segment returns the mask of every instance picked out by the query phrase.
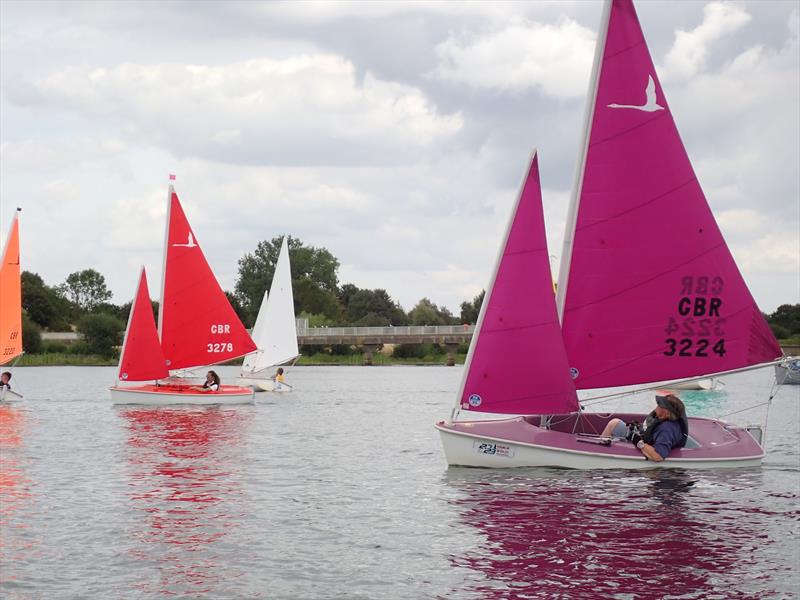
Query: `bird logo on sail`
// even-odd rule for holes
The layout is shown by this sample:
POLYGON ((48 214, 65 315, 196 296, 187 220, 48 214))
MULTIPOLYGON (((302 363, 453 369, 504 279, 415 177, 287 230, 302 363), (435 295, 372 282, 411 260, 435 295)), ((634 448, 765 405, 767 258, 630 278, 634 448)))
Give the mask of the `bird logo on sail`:
POLYGON ((174 247, 182 247, 193 248, 198 246, 195 242, 191 230, 188 234, 188 240, 186 244, 179 244, 177 243, 171 245, 174 247))
POLYGON ((654 112, 665 108, 656 102, 656 96, 655 83, 652 76, 648 76, 648 82, 645 91, 645 104, 641 105, 615 104, 617 103, 608 104, 607 106, 611 108, 623 108, 639 110, 645 112, 654 112))

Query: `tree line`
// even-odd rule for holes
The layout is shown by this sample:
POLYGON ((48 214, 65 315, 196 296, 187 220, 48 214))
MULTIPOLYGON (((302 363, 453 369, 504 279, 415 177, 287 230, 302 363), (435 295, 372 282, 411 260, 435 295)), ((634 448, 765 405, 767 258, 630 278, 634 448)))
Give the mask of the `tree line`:
MULTIPOLYGON (((295 314, 308 320, 310 327, 331 326, 382 326, 475 324, 484 298, 484 290, 473 299, 462 302, 458 316, 424 296, 407 312, 383 289, 364 289, 350 283, 340 284, 338 270, 341 263, 328 249, 304 245, 300 239, 288 236, 295 314)), ((25 271, 22 275, 23 337, 26 352, 70 352, 112 356, 120 345, 132 303, 117 305, 110 302, 112 295, 102 274, 93 269, 85 269, 69 275, 62 284, 48 286, 38 274, 25 271), (41 342, 41 330, 54 331, 78 331, 84 338, 68 347, 56 342, 41 342)), ((254 251, 247 253, 239 259, 234 290, 225 292, 234 309, 247 327, 252 327, 265 292, 272 281, 282 240, 280 236, 258 243, 254 251)), ((777 338, 784 339, 800 336, 800 304, 784 304, 771 314, 765 316, 777 338)), ((158 311, 158 302, 152 301, 154 316, 158 311)))
MULTIPOLYGON (((69 274, 64 282, 53 286, 46 284, 38 273, 22 272, 23 338, 26 353, 68 352, 113 356, 121 343, 132 302, 119 305, 111 303, 112 295, 102 274, 91 268, 69 274), (70 345, 40 339, 42 331, 78 331, 83 339, 70 345)), ((483 297, 483 292, 473 299, 462 303, 460 316, 454 316, 449 309, 423 297, 408 313, 383 289, 364 289, 350 283, 340 284, 338 270, 341 263, 328 249, 304 245, 300 239, 288 236, 295 314, 308 320, 310 327, 331 326, 379 326, 472 324, 476 321, 483 297)), ((246 327, 253 327, 262 299, 272 280, 281 244, 282 238, 276 237, 268 241, 259 242, 254 251, 245 254, 239 261, 234 290, 225 292, 231 304, 246 327)), ((156 317, 159 303, 151 300, 156 317)))

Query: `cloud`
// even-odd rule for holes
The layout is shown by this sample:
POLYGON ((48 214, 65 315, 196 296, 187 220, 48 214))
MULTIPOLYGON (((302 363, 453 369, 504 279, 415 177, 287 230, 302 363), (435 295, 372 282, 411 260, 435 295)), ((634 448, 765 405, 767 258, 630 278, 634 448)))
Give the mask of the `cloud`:
POLYGON ((573 98, 585 95, 595 44, 595 35, 593 31, 568 18, 562 19, 555 25, 518 18, 502 28, 481 35, 473 34, 452 35, 446 40, 436 46, 438 65, 432 75, 440 79, 473 87, 515 92, 536 88, 548 95, 558 98, 573 98))
POLYGON ((34 103, 40 108, 72 111, 92 119, 102 119, 131 136, 138 136, 181 157, 200 157, 222 162, 245 164, 340 164, 344 162, 377 162, 388 163, 410 161, 437 142, 457 134, 464 124, 460 114, 441 115, 419 88, 379 79, 368 73, 358 82, 353 64, 337 55, 315 54, 279 59, 261 58, 219 66, 166 64, 144 65, 127 63, 108 68, 70 66, 32 84, 38 97, 31 99, 31 85, 9 86, 6 96, 19 105, 34 103))
POLYGON ((0 142, 0 159, 3 169, 19 173, 35 171, 57 171, 89 161, 101 158, 113 159, 127 151, 127 144, 116 138, 107 137, 99 139, 87 136, 78 136, 74 138, 43 140, 25 140, 17 142, 0 142))
POLYGON ((704 7, 703 22, 691 31, 677 30, 675 34, 675 43, 665 57, 664 62, 663 77, 665 81, 671 79, 687 79, 697 74, 704 66, 711 45, 721 38, 737 31, 750 21, 751 17, 742 6, 730 3, 716 2, 711 2, 704 7))

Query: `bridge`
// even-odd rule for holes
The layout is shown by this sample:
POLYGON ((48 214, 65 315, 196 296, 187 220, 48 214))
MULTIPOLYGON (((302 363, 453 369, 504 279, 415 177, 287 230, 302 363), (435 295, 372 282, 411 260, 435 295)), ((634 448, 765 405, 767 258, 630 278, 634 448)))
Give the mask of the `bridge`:
POLYGON ((470 341, 474 330, 474 325, 456 325, 452 326, 415 326, 361 327, 319 327, 315 328, 297 327, 298 343, 302 345, 350 345, 362 347, 365 365, 371 365, 374 352, 383 344, 408 344, 433 343, 445 345, 448 366, 454 365, 456 351, 459 345, 470 341))
MULTIPOLYGON (((297 327, 298 345, 349 345, 361 347, 363 352, 365 365, 371 365, 374 353, 382 344, 409 344, 430 343, 443 344, 447 354, 447 365, 453 366, 458 345, 469 342, 474 332, 474 325, 428 326, 349 327, 307 327, 307 319, 298 319, 297 327)), ((56 341, 68 344, 80 339, 80 334, 73 332, 42 332, 42 339, 56 341)))

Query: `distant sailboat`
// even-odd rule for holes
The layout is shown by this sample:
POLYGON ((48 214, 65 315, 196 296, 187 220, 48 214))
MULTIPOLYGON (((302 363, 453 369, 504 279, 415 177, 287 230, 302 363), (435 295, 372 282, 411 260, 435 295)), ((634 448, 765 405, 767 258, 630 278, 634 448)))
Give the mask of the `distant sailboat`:
MULTIPOLYGON (((19 220, 20 208, 16 213, 12 221, 2 254, 2 264, 0 264, 0 366, 12 364, 23 353, 22 334, 21 276, 20 267, 19 220)), ((0 387, 0 402, 20 399, 22 396, 13 390, 14 383, 10 383, 12 388, 0 387)))
POLYGON ((270 289, 264 295, 251 336, 259 349, 245 357, 238 382, 240 385, 251 386, 258 391, 272 391, 285 392, 294 389, 289 384, 275 380, 272 376, 271 368, 291 363, 299 357, 299 351, 297 337, 287 235, 282 242, 270 289))
POLYGON ((252 389, 233 385, 220 385, 217 391, 200 391, 190 384, 168 378, 169 371, 220 363, 242 356, 255 349, 255 345, 225 296, 198 245, 174 190, 171 185, 169 189, 162 290, 158 330, 153 319, 145 272, 142 268, 135 299, 132 306, 122 350, 117 384, 111 388, 112 400, 118 404, 219 404, 248 403, 253 401, 252 389), (157 379, 153 384, 126 386, 121 382, 139 382, 157 379))
POLYGON ((706 202, 655 76, 653 90, 663 110, 613 110, 611 99, 635 98, 643 79, 655 71, 631 0, 607 2, 598 43, 583 152, 569 213, 557 293, 563 331, 558 336, 546 251, 535 159, 525 183, 470 347, 462 385, 452 419, 438 424, 448 464, 492 467, 551 466, 573 468, 709 468, 759 465, 764 454, 760 427, 739 427, 712 419, 689 417, 685 446, 674 448, 664 462, 651 462, 628 441, 599 435, 612 417, 643 423, 648 415, 588 413, 579 408, 576 389, 608 388, 675 380, 774 364, 783 353, 743 281, 706 202), (488 421, 456 421, 461 411, 477 411, 524 416, 488 421))

